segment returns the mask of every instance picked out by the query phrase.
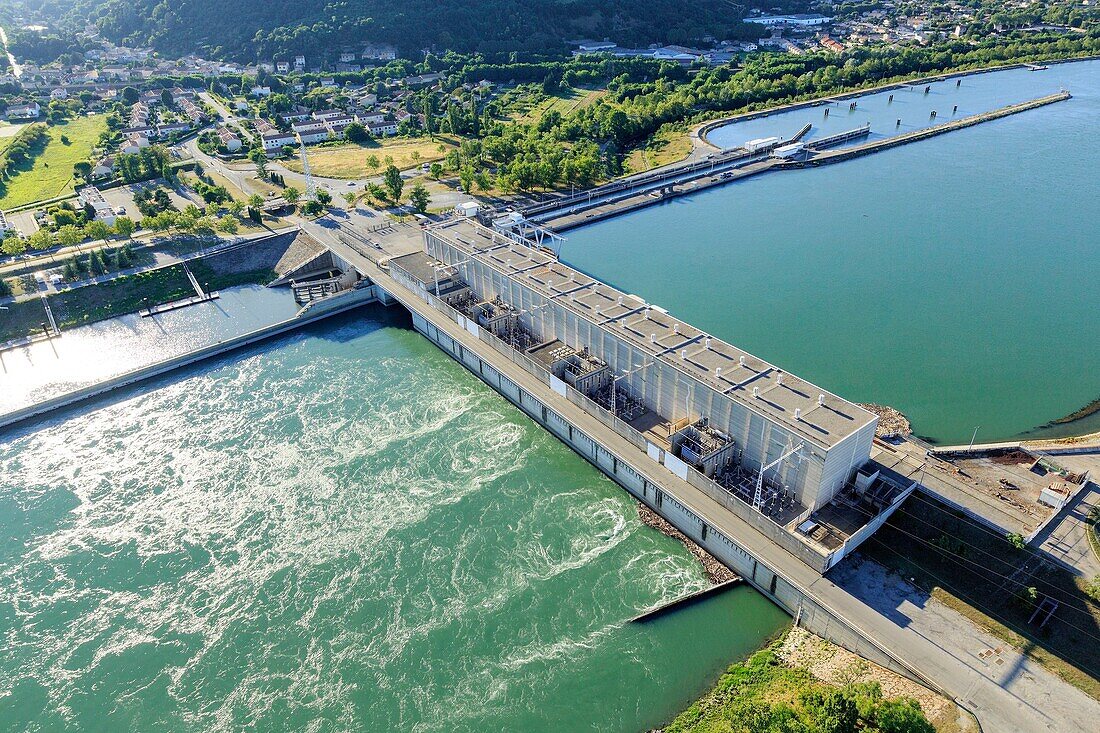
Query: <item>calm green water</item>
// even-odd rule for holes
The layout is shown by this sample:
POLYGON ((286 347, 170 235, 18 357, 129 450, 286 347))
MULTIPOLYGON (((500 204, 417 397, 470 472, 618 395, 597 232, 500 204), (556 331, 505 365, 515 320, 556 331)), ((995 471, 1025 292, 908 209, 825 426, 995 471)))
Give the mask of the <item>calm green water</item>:
POLYGON ((315 731, 638 731, 668 719, 706 688, 727 664, 754 649, 789 619, 750 589, 741 589, 642 627, 625 622, 644 608, 704 586, 700 568, 679 544, 641 525, 626 494, 415 333, 394 312, 365 310, 0 439, 0 730, 315 731))
MULTIPOLYGON (((1082 62, 1037 72, 1017 71, 971 77, 934 91, 968 114, 1067 88, 1073 100, 822 169, 767 174, 570 232, 561 256, 576 266, 666 308, 682 318, 853 400, 888 403, 910 415, 916 432, 944 442, 968 442, 976 425, 978 441, 1011 438, 1075 411, 1100 395, 1100 147, 1096 139, 1100 107, 1100 62, 1082 62)), ((722 138, 735 143, 767 133, 769 123, 781 135, 824 113, 818 109, 754 121, 742 134, 726 129, 722 138)), ((1100 415, 1040 433, 1067 434, 1100 430, 1100 415)), ((855 127, 886 103, 880 98, 838 128, 855 127)), ((910 105, 926 104, 921 94, 910 105)))

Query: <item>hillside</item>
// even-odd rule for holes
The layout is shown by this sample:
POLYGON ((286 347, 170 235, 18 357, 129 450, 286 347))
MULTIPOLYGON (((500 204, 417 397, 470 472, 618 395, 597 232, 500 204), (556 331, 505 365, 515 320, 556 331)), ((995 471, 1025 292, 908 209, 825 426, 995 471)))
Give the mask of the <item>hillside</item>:
POLYGON ((623 45, 694 42, 707 36, 726 37, 747 32, 739 22, 744 9, 725 0, 447 0, 403 0, 399 3, 388 0, 265 0, 261 2, 210 0, 55 0, 43 4, 47 13, 65 20, 70 27, 81 27, 89 21, 98 23, 105 37, 133 45, 150 45, 171 55, 197 53, 248 60, 300 53, 315 57, 329 57, 339 46, 384 43, 395 45, 405 54, 414 54, 421 49, 495 52, 510 51, 562 51, 569 39, 609 37, 623 45))

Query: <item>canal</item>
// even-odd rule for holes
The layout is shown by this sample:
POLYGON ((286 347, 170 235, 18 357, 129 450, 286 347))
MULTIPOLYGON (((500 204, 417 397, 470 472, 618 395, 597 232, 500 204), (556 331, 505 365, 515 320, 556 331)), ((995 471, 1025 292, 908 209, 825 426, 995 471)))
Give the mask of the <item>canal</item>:
MULTIPOLYGON (((962 116, 1067 88, 1074 99, 838 165, 808 170, 775 172, 683 198, 569 232, 561 255, 568 263, 665 308, 683 319, 852 400, 892 404, 912 418, 915 432, 941 442, 968 442, 976 426, 978 441, 1100 431, 1100 414, 1066 425, 1042 427, 1100 396, 1100 301, 1094 295, 1100 276, 1100 206, 1095 171, 1100 168, 1095 122, 1100 116, 1100 61, 1050 66, 1049 70, 997 72, 934 84, 930 103, 920 90, 895 92, 894 110, 908 94, 910 106, 958 104, 962 116)), ((730 145, 770 134, 791 134, 806 122, 822 122, 823 108, 811 108, 716 129, 710 138, 730 145)), ((830 133, 871 121, 873 129, 892 128, 896 115, 879 94, 850 115, 845 103, 830 133)))
MULTIPOLYGON (((704 691, 723 669, 790 622, 759 593, 744 587, 644 626, 627 623, 637 612, 704 586, 701 568, 680 544, 641 524, 628 495, 408 327, 404 312, 370 306, 63 414, 0 437, 0 698, 0 729, 202 730, 637 731, 661 724, 704 691)), ((103 324, 99 347, 128 354, 131 322, 103 324)), ((165 337, 196 338, 179 323, 165 337)))

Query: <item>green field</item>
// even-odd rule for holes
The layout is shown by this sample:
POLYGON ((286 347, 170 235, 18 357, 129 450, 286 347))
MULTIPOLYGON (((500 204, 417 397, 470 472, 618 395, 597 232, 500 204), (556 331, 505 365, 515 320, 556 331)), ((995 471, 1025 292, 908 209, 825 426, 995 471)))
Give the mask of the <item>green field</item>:
POLYGON ((88 158, 100 134, 106 127, 105 115, 80 117, 59 125, 50 125, 49 138, 44 146, 36 147, 36 154, 32 161, 27 162, 7 181, 0 184, 0 208, 5 210, 37 201, 56 197, 73 191, 73 165, 88 158), (62 141, 62 136, 67 137, 68 143, 62 141))
MULTIPOLYGON (((448 135, 438 135, 434 138, 392 138, 373 141, 364 145, 351 144, 335 147, 312 149, 308 154, 312 175, 335 178, 357 178, 380 175, 385 164, 385 158, 389 157, 398 168, 403 170, 442 159, 448 149, 457 147, 459 139, 448 135), (373 156, 378 159, 379 168, 372 168, 367 162, 373 156)), ((286 167, 297 172, 303 171, 299 157, 282 162, 286 167)))

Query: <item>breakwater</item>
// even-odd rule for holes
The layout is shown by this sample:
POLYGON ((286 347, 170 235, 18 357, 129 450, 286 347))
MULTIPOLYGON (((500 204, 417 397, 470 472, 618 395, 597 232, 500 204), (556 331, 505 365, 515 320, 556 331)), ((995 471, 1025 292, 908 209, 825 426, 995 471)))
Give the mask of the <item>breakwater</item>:
POLYGON ((939 125, 857 145, 852 147, 821 152, 804 161, 788 161, 783 163, 781 167, 788 168, 823 165, 841 162, 959 130, 1071 99, 1072 95, 1067 90, 1024 102, 1003 107, 939 125))

